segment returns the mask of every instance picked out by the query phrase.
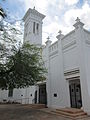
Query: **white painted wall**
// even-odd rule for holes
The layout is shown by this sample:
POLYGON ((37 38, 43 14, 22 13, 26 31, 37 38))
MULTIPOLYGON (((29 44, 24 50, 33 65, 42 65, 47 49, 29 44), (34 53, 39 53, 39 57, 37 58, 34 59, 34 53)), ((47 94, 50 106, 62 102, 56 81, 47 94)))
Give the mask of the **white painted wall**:
POLYGON ((64 67, 64 71, 70 70, 75 68, 79 68, 78 55, 77 46, 75 45, 74 44, 71 48, 69 47, 70 48, 64 51, 63 49, 63 55, 64 67))
POLYGON ((87 70, 87 80, 89 81, 87 81, 89 94, 90 97, 90 44, 86 44, 86 60, 87 66, 86 64, 87 70))
POLYGON ((42 22, 43 24, 42 20, 43 20, 45 16, 34 9, 29 9, 25 15, 24 18, 24 23, 25 21, 24 28, 24 42, 29 42, 30 44, 41 45, 42 45, 42 22), (33 33, 33 24, 35 21, 35 33, 33 33), (37 26, 37 22, 39 26, 38 33, 37 32, 37 28, 36 24, 37 26))
MULTIPOLYGON (((86 30, 83 29, 83 23, 79 22, 76 22, 75 26, 75 30, 74 30, 62 38, 61 39, 59 34, 58 41, 53 44, 48 46, 47 52, 45 53, 49 56, 47 58, 46 56, 48 63, 48 74, 47 87, 48 95, 48 106, 51 107, 56 107, 54 108, 61 107, 70 107, 70 102, 69 85, 69 81, 66 81, 65 79, 64 72, 73 70, 77 69, 80 70, 80 81, 81 85, 82 101, 84 111, 88 112, 89 115, 90 113, 90 86, 89 88, 90 82, 90 72, 89 74, 90 68, 90 35, 89 31, 86 35, 86 30), (57 93, 57 97, 52 96, 54 95, 52 94, 57 93), (58 47, 54 47, 57 46, 56 43, 58 44, 58 47), (87 41, 86 43, 84 42, 87 41), (86 44, 87 42, 87 46, 86 44)), ((46 47, 44 48, 47 48, 47 44, 46 47)))
MULTIPOLYGON (((47 93, 48 98, 47 96, 48 106, 51 107, 58 108, 68 106, 66 107, 70 107, 70 98, 68 97, 69 95, 69 89, 68 84, 64 78, 64 74, 63 61, 62 50, 61 46, 61 42, 59 41, 55 42, 55 43, 51 45, 52 44, 47 44, 43 52, 45 54, 47 54, 43 57, 45 58, 45 62, 47 58, 48 71, 47 84, 47 92, 48 94, 47 93), (58 94, 57 95, 57 97, 54 97, 54 93, 58 94), (46 56, 46 58, 45 57, 46 56)), ((47 41, 47 42, 51 43, 48 41, 47 41)))
POLYGON ((0 90, 0 102, 1 102, 5 99, 7 99, 8 95, 8 90, 0 90))
POLYGON ((2 101, 6 99, 8 101, 13 101, 18 102, 24 104, 30 104, 34 103, 35 95, 35 91, 37 90, 37 86, 31 86, 27 88, 18 89, 14 89, 13 92, 13 96, 12 97, 8 97, 8 90, 0 90, 0 102, 4 102, 2 101))
POLYGON ((84 24, 79 21, 79 23, 78 21, 75 25, 75 32, 77 39, 77 43, 78 57, 79 64, 80 74, 81 91, 82 95, 82 103, 84 111, 86 111, 89 115, 90 113, 90 98, 89 89, 90 89, 88 85, 89 85, 90 74, 88 72, 90 69, 89 61, 90 57, 89 53, 90 55, 89 49, 90 51, 89 47, 86 47, 86 43, 89 44, 90 42, 86 42, 88 37, 90 38, 89 35, 90 37, 90 32, 86 37, 86 33, 84 29, 83 30, 83 26, 84 24))

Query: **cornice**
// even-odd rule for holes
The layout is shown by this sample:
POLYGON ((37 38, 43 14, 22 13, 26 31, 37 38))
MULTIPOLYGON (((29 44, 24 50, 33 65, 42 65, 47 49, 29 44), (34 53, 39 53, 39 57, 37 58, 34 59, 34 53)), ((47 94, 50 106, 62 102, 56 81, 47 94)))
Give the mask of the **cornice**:
POLYGON ((75 31, 76 30, 72 30, 72 31, 65 35, 64 36, 61 40, 65 39, 66 37, 74 33, 75 31))
POLYGON ((29 15, 31 13, 34 15, 38 16, 43 19, 45 18, 45 15, 42 14, 37 11, 37 10, 29 8, 24 17, 23 18, 24 22, 29 15))
POLYGON ((75 40, 73 41, 72 41, 63 46, 62 50, 63 49, 64 50, 75 44, 76 44, 76 40, 75 40))

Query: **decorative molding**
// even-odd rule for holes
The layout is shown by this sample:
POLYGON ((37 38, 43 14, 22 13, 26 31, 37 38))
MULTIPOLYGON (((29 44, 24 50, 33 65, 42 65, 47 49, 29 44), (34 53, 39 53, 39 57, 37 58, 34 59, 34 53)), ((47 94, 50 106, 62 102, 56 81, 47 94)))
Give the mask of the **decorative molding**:
POLYGON ((50 55, 51 53, 56 51, 57 49, 58 51, 58 45, 56 41, 55 43, 49 46, 49 51, 50 55))
POLYGON ((37 10, 29 8, 24 17, 23 18, 24 22, 25 20, 30 14, 31 13, 34 15, 41 17, 43 20, 45 17, 46 16, 42 14, 37 11, 37 10))
POLYGON ((73 79, 71 78, 76 79, 80 77, 80 70, 78 68, 64 72, 65 79, 68 80, 73 79))
POLYGON ((58 54, 56 54, 52 56, 49 56, 49 60, 54 59, 52 58, 58 57, 58 54))
POLYGON ((66 44, 67 45, 64 45, 62 49, 64 50, 75 44, 76 44, 76 40, 72 41, 71 42, 66 44))
POLYGON ((58 50, 57 50, 53 52, 48 56, 50 57, 58 53, 58 50))
POLYGON ((68 48, 63 50, 63 53, 65 53, 71 50, 72 49, 76 48, 76 44, 68 48))
POLYGON ((78 76, 74 76, 67 78, 64 79, 68 80, 75 80, 80 79, 80 75, 76 75, 78 76))
POLYGON ((56 44, 58 44, 58 40, 56 41, 50 45, 52 46, 56 44))
POLYGON ((72 31, 65 35, 61 40, 62 40, 69 36, 75 32, 75 30, 72 30, 72 31))
POLYGON ((75 69, 77 70, 73 70, 66 72, 64 72, 65 77, 66 76, 74 74, 79 73, 79 69, 75 69))
POLYGON ((85 43, 89 45, 90 45, 90 41, 88 40, 86 40, 85 43))

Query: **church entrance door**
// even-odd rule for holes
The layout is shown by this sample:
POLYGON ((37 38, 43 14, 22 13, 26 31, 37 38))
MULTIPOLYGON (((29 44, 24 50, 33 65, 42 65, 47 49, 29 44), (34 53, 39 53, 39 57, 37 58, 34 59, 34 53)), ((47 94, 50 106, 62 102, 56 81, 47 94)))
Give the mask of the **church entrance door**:
POLYGON ((69 83, 70 96, 71 106, 73 108, 81 108, 82 107, 82 103, 81 92, 80 80, 79 79, 77 80, 70 80, 69 83))
POLYGON ((37 89, 35 92, 35 105, 37 102, 37 89))
POLYGON ((46 84, 42 84, 44 85, 40 85, 39 88, 39 103, 42 104, 47 104, 47 99, 46 88, 46 84))

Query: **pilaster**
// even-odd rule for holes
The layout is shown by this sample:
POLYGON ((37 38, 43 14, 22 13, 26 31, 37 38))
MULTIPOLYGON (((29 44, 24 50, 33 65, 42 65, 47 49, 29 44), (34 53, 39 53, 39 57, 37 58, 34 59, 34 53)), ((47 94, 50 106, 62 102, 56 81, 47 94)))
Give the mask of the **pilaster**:
POLYGON ((46 43, 45 41, 46 45, 46 52, 47 56, 46 54, 47 58, 47 64, 46 62, 48 71, 47 76, 47 80, 46 85, 47 99, 47 106, 50 107, 52 102, 51 101, 51 85, 50 72, 50 65, 49 52, 49 48, 51 44, 51 42, 49 36, 48 37, 46 43))
POLYGON ((60 61, 58 65, 59 65, 60 77, 59 76, 60 79, 59 84, 61 84, 60 87, 60 99, 62 99, 61 103, 60 101, 60 106, 58 107, 62 107, 60 108, 65 107, 70 107, 70 101, 69 97, 70 99, 69 94, 69 86, 67 82, 64 77, 64 64, 63 60, 64 62, 63 57, 62 43, 62 38, 65 36, 60 32, 62 31, 57 32, 59 33, 56 37, 58 40, 58 49, 59 61, 60 61))

